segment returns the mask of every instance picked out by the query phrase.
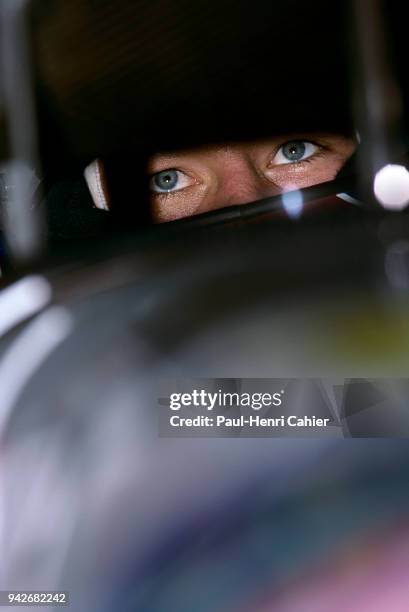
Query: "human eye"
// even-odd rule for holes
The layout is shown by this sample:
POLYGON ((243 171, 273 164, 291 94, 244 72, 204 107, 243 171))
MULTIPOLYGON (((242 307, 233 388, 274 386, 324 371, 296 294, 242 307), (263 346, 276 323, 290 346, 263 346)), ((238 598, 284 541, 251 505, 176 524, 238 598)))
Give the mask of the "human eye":
POLYGON ((306 160, 313 156, 320 148, 319 146, 309 141, 299 140, 293 140, 287 142, 280 146, 270 164, 271 165, 277 165, 290 164, 306 160))
POLYGON ((170 193, 179 191, 195 183, 194 179, 193 179, 185 173, 176 169, 167 169, 156 173, 151 176, 149 186, 151 191, 155 193, 170 193))

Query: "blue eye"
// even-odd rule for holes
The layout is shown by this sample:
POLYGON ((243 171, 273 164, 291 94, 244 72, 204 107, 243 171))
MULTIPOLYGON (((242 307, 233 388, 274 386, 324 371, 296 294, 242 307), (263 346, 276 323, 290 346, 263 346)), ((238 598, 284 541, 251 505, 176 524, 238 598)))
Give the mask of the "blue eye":
POLYGON ((166 169, 151 176, 149 185, 152 192, 159 193, 170 193, 180 191, 185 188, 194 185, 196 181, 190 176, 180 170, 172 169, 166 169))
POLYGON ((178 171, 171 169, 160 172, 156 174, 152 177, 151 186, 154 191, 164 192, 171 191, 177 186, 178 182, 178 171))
POLYGON ((304 142, 300 141, 295 141, 293 142, 289 142, 282 146, 282 152, 285 158, 291 161, 298 161, 303 158, 306 148, 304 142))
POLYGON ((318 146, 308 141, 294 140, 286 143, 281 146, 273 159, 273 163, 277 165, 295 163, 307 159, 313 155, 319 148, 318 146))

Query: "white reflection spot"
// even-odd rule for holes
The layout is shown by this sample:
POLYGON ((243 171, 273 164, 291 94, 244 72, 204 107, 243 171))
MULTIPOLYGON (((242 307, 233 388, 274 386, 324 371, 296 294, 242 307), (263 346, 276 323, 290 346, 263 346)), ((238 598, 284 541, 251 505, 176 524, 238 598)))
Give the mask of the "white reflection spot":
POLYGON ((376 173, 374 181, 374 193, 377 199, 385 208, 393 210, 403 210, 409 202, 409 172, 403 165, 388 164, 376 173))
POLYGON ((283 206, 286 212, 290 218, 296 219, 300 217, 302 213, 303 209, 303 199, 301 191, 297 190, 289 191, 282 194, 282 200, 283 206))
POLYGON ((47 280, 41 276, 34 275, 23 278, 4 290, 0 294, 0 335, 4 334, 16 325, 26 319, 40 310, 50 301, 52 292, 51 287, 47 280))

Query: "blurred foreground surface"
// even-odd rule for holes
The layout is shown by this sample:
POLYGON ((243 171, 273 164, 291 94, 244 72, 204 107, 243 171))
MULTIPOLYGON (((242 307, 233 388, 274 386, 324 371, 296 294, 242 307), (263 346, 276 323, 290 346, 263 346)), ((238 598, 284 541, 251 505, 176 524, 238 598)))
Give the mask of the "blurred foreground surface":
MULTIPOLYGON (((132 610, 153 612, 307 610, 314 604, 314 610, 406 610, 400 602, 407 533, 409 447, 406 440, 244 439, 169 439, 158 437, 157 409, 160 380, 182 377, 314 377, 343 380, 353 377, 405 376, 408 344, 407 292, 384 262, 390 255, 390 245, 374 220, 368 225, 353 220, 330 232, 315 228, 294 230, 290 242, 277 225, 210 237, 207 233, 186 234, 182 245, 177 236, 112 249, 108 260, 104 255, 62 264, 51 272, 34 274, 3 292, 2 299, 16 320, 1 342, 0 365, 3 444, 3 588, 69 590, 72 610, 132 610), (18 297, 24 282, 23 301, 18 297)), ((390 435, 373 423, 372 436, 406 436, 406 416, 390 435)), ((401 220, 390 234, 403 230, 401 220)), ((348 435, 363 435, 352 427, 348 435)))

